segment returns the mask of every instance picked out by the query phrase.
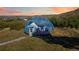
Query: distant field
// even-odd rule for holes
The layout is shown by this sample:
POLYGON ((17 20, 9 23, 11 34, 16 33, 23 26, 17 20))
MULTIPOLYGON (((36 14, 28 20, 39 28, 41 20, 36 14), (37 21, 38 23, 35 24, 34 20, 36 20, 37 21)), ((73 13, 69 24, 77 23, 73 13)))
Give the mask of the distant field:
POLYGON ((48 51, 46 50, 51 51, 58 51, 73 50, 79 50, 79 42, 78 44, 79 40, 79 29, 76 29, 72 28, 74 29, 66 28, 55 28, 53 32, 51 32, 53 40, 52 38, 50 41, 50 38, 43 38, 39 37, 41 38, 37 37, 30 37, 22 32, 24 31, 22 30, 17 31, 15 30, 10 30, 0 31, 0 43, 3 42, 10 41, 8 40, 13 40, 20 37, 24 36, 27 37, 23 40, 16 42, 5 45, 4 46, 0 46, 0 50, 3 51, 7 50, 14 51, 29 51, 27 50, 36 51, 48 51))
POLYGON ((53 36, 59 36, 62 37, 60 36, 72 37, 79 37, 79 29, 71 28, 73 29, 69 28, 55 28, 53 34, 54 32, 53 36))

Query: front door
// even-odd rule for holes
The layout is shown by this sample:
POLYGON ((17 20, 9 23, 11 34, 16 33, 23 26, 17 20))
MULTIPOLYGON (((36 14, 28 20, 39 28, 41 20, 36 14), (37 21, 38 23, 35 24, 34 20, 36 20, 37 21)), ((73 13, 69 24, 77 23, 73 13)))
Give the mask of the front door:
POLYGON ((29 28, 29 36, 32 36, 33 34, 33 30, 32 32, 33 28, 29 28))

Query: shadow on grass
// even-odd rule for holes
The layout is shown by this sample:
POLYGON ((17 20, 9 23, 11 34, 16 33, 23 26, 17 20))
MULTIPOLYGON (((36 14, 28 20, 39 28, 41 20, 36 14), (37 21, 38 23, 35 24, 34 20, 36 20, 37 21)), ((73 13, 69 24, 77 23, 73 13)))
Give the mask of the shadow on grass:
POLYGON ((38 37, 42 39, 46 42, 50 44, 57 44, 61 45, 66 48, 74 48, 78 50, 79 50, 79 37, 59 37, 53 36, 49 34, 50 35, 40 36, 36 36, 34 37, 38 37))

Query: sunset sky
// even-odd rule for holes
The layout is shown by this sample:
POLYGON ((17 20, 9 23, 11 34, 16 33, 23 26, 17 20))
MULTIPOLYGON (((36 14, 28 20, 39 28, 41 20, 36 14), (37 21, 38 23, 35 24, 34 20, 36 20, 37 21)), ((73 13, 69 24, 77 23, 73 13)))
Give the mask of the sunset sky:
POLYGON ((59 14, 71 11, 77 9, 79 7, 0 7, 0 16, 4 15, 2 16, 6 15, 13 16, 18 16, 22 15, 26 16, 37 15, 44 15, 55 14, 59 14))

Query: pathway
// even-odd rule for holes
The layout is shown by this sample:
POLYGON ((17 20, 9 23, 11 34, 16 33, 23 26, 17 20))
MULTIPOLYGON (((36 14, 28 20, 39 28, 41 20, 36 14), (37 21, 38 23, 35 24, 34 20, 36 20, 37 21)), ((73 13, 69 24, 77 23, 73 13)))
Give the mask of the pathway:
POLYGON ((15 39, 5 42, 0 43, 0 46, 12 43, 18 41, 19 41, 26 38, 27 37, 22 37, 15 39))

